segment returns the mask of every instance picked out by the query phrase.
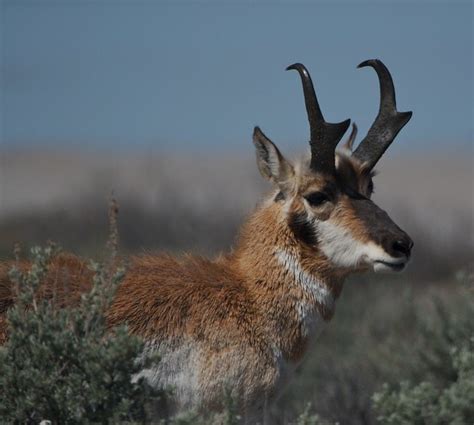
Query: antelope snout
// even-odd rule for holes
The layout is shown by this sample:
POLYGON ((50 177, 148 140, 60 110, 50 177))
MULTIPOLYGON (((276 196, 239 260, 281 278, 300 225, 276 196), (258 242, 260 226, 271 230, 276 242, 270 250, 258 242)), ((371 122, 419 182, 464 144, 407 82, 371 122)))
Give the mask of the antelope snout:
POLYGON ((409 236, 401 231, 399 232, 395 232, 382 238, 381 245, 386 255, 382 255, 381 257, 374 260, 373 264, 375 272, 398 272, 403 270, 410 259, 413 242, 409 236))
POLYGON ((385 251, 390 255, 395 258, 401 258, 405 257, 408 261, 411 255, 411 251, 414 244, 410 237, 405 233, 402 235, 396 235, 392 237, 388 237, 384 238, 382 245, 385 251))
POLYGON ((412 249, 414 244, 411 238, 391 220, 388 214, 373 204, 371 206, 371 214, 367 220, 368 226, 371 230, 371 234, 374 241, 383 251, 375 254, 372 258, 375 272, 398 272, 403 270, 410 259, 412 249))

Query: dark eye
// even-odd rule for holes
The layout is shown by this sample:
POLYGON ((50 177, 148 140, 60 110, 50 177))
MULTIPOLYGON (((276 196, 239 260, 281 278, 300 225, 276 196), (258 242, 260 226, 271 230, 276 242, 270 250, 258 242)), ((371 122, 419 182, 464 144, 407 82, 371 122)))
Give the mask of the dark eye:
POLYGON ((317 206, 321 205, 326 202, 329 201, 329 198, 325 193, 321 192, 314 192, 304 197, 305 198, 311 206, 317 206))

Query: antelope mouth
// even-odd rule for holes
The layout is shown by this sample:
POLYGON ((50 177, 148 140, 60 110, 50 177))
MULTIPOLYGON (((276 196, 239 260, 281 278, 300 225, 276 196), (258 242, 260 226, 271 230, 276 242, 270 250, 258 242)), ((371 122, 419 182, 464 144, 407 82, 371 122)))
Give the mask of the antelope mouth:
POLYGON ((392 262, 380 260, 376 260, 378 261, 374 261, 373 267, 375 272, 382 272, 386 271, 391 272, 398 272, 402 271, 405 267, 407 263, 407 261, 402 261, 392 262))

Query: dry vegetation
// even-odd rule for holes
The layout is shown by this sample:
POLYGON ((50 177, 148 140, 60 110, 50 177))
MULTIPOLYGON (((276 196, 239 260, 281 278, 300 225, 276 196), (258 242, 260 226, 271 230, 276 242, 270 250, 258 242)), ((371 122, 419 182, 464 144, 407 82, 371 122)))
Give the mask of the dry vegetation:
MULTIPOLYGON (((43 243, 49 239, 57 240, 67 249, 86 254, 96 251, 106 237, 106 201, 112 191, 119 200, 122 212, 120 226, 122 249, 135 252, 143 249, 180 251, 187 250, 212 253, 230 246, 240 223, 258 201, 266 187, 256 170, 253 153, 250 149, 246 157, 166 154, 153 153, 108 155, 65 152, 3 152, 1 158, 0 255, 9 255, 13 242, 43 243)), ((473 165, 471 157, 435 154, 421 154, 411 158, 387 156, 379 165, 381 172, 375 179, 375 199, 415 240, 414 261, 409 271, 422 273, 424 277, 437 277, 469 262, 474 245, 473 218, 473 165)))
MULTIPOLYGON (((415 240, 413 263, 404 275, 385 278, 371 276, 357 277, 346 284, 333 321, 314 348, 275 410, 275 423, 287 423, 310 402, 322 417, 345 424, 372 424, 371 395, 386 382, 398 382, 402 379, 420 381, 432 373, 432 366, 419 354, 438 350, 428 333, 420 333, 420 327, 435 327, 438 319, 435 299, 439 300, 447 314, 463 311, 464 290, 454 277, 456 272, 472 260, 474 247, 472 186, 474 179, 471 157, 429 154, 411 158, 385 158, 379 166, 381 173, 375 180, 375 199, 415 240)), ((144 154, 111 156, 60 152, 3 152, 1 160, 0 255, 9 257, 16 240, 32 246, 52 238, 66 249, 90 256, 98 255, 107 237, 107 199, 113 190, 121 205, 119 227, 122 252, 138 252, 142 250, 198 251, 211 254, 230 246, 240 223, 257 202, 265 187, 258 175, 252 155, 241 158, 167 155, 149 152, 144 154)), ((438 353, 440 366, 446 360, 438 353)))

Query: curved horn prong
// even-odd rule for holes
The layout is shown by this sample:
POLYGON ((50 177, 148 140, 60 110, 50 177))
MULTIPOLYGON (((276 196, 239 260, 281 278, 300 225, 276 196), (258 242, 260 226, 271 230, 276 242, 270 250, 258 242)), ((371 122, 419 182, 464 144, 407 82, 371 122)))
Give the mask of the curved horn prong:
POLYGON ((349 152, 352 152, 354 142, 357 136, 358 130, 356 123, 352 123, 352 129, 350 134, 346 141, 344 142, 342 148, 349 152))
POLYGON ((305 102, 310 128, 310 135, 311 157, 310 167, 316 171, 323 171, 333 174, 335 167, 335 150, 336 146, 346 131, 350 123, 350 119, 339 123, 329 123, 325 121, 319 106, 312 81, 309 73, 304 65, 300 63, 296 63, 287 67, 286 70, 294 70, 298 71, 302 81, 305 102))
POLYGON ((369 66, 374 68, 378 75, 380 87, 380 105, 378 114, 374 122, 370 128, 366 136, 361 142, 353 154, 357 159, 366 164, 370 169, 373 168, 383 154, 393 141, 401 129, 405 126, 412 116, 412 112, 397 112, 396 105, 395 91, 392 78, 390 73, 384 64, 379 59, 371 59, 358 64, 358 68, 369 66))

